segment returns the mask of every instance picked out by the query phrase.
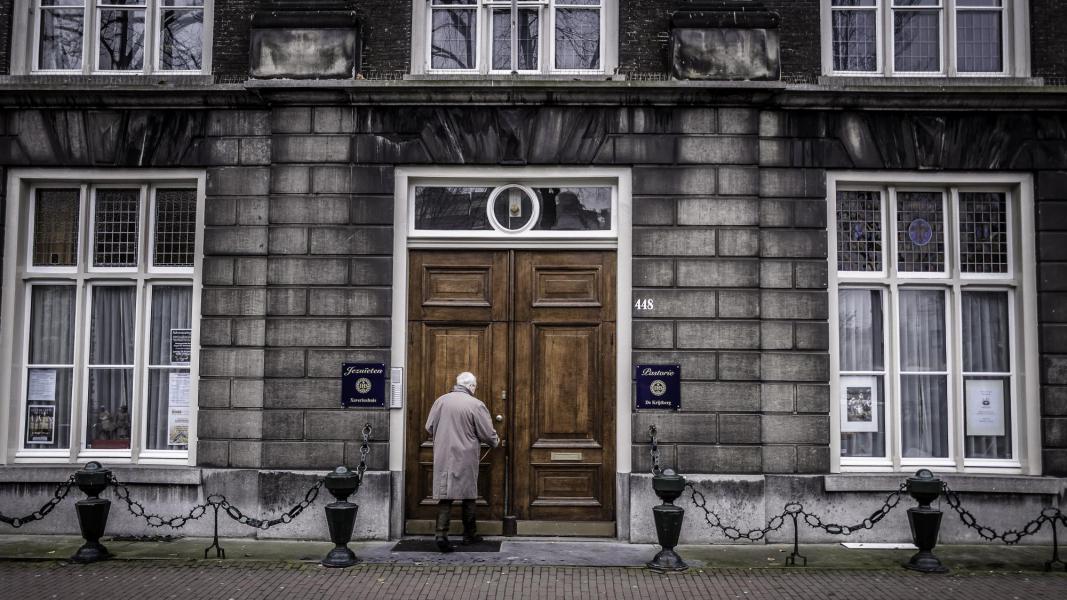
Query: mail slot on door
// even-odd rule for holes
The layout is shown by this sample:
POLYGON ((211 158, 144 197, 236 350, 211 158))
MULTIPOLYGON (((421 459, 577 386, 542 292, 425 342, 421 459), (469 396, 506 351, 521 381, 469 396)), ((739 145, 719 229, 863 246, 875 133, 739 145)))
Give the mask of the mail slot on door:
POLYGON ((580 452, 551 452, 550 457, 552 461, 581 461, 584 455, 580 452))

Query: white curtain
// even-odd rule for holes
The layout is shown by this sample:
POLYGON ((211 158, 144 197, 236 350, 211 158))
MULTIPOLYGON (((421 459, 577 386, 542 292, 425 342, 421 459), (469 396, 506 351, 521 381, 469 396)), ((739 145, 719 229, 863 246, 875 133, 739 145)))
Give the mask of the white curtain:
MULTIPOLYGON (((34 286, 32 295, 30 343, 28 365, 58 365, 73 364, 74 348, 74 329, 72 325, 75 321, 76 288, 72 286, 34 286)), ((50 367, 42 371, 55 371, 55 384, 53 402, 29 399, 28 406, 54 406, 52 443, 41 443, 27 444, 28 448, 43 449, 65 449, 70 447, 71 399, 73 376, 73 368, 56 368, 50 367)), ((35 369, 31 367, 29 377, 33 377, 35 369)))
POLYGON ((899 309, 901 381, 902 456, 908 458, 948 457, 948 451, 947 374, 919 374, 926 372, 946 371, 945 293, 939 290, 901 290, 899 297, 899 309))
MULTIPOLYGON (((876 290, 854 289, 842 289, 839 294, 840 368, 842 372, 867 372, 884 370, 883 326, 881 292, 876 290)), ((877 399, 875 409, 878 432, 841 432, 841 455, 849 457, 885 457, 884 377, 877 377, 877 399)))
POLYGON ((966 458, 979 458, 1006 459, 1011 458, 1010 388, 1008 374, 1010 370, 1010 362, 1008 353, 1009 337, 1008 296, 1003 292, 966 292, 961 296, 962 314, 962 330, 963 368, 966 379, 989 379, 1003 381, 1004 388, 1002 409, 1005 423, 1005 436, 966 436, 966 458), (1005 377, 968 377, 966 373, 1004 373, 1005 377))
MULTIPOLYGON (((192 288, 185 286, 153 286, 152 291, 152 310, 150 319, 149 366, 154 367, 171 365, 172 330, 190 328, 192 288)), ((168 414, 170 406, 170 374, 175 373, 188 373, 188 368, 169 369, 149 368, 148 386, 146 391, 148 424, 147 433, 147 449, 182 449, 186 446, 172 446, 168 444, 168 414)))
POLYGON ((86 447, 106 449, 128 448, 132 423, 131 415, 133 379, 135 324, 136 288, 132 286, 93 286, 92 291, 92 308, 90 330, 90 356, 88 412, 86 447), (111 365, 101 369, 93 365, 111 365))

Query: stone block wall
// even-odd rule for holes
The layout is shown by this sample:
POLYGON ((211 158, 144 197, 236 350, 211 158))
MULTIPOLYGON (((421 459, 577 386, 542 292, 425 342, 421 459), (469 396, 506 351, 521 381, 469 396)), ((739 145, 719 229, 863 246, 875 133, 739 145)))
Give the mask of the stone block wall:
POLYGON ((643 412, 633 415, 634 472, 649 470, 648 426, 656 424, 662 446, 662 462, 686 472, 747 473, 825 472, 829 469, 828 364, 824 188, 817 184, 818 174, 796 169, 760 167, 771 160, 763 149, 762 136, 773 113, 740 107, 626 110, 620 111, 619 128, 611 136, 618 162, 634 164, 633 301, 652 301, 634 305, 633 363, 675 363, 681 365, 683 403, 680 413, 643 412))
MULTIPOLYGON (((1041 325, 1041 350, 1042 355, 1041 378, 1043 384, 1042 409, 1043 460, 1046 474, 1067 475, 1067 170, 1041 172, 1037 180, 1037 242, 1039 262, 1039 310, 1041 325)), ((1067 152, 1067 142, 1060 143, 1067 152)), ((1067 167, 1067 163, 1061 163, 1061 169, 1067 167)))
POLYGON ((254 467, 273 469, 323 469, 359 462, 360 429, 368 421, 373 428, 370 464, 373 470, 387 467, 388 414, 384 411, 354 411, 340 408, 340 374, 342 362, 389 362, 391 291, 391 171, 353 165, 354 108, 308 106, 256 111, 213 112, 207 145, 226 157, 209 170, 202 335, 203 343, 198 463, 207 466, 254 467))

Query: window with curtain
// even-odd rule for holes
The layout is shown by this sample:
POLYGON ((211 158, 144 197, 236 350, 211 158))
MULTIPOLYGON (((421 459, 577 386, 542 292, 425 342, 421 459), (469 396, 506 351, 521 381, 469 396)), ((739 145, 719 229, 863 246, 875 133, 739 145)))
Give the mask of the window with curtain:
POLYGON ((33 48, 34 54, 33 70, 41 72, 99 72, 132 73, 170 72, 202 72, 203 65, 205 11, 209 9, 204 0, 34 0, 33 48))
POLYGON ((1020 357, 1011 351, 1020 319, 1016 314, 1016 296, 1021 293, 1020 276, 1011 259, 1016 253, 1012 227, 1015 220, 1010 191, 956 187, 922 188, 887 186, 835 190, 836 252, 837 353, 834 372, 842 465, 891 466, 904 469, 917 464, 989 467, 1017 465, 1016 431, 1020 357))
POLYGON ((830 72, 845 74, 928 75, 1009 75, 1007 53, 1013 32, 1011 13, 1014 4, 1026 0, 823 0, 829 4, 828 43, 830 47, 830 72))
POLYGON ((427 20, 427 65, 430 71, 488 73, 603 72, 603 50, 602 46, 605 0, 518 0, 513 8, 511 0, 426 0, 427 20))
POLYGON ((135 182, 109 183, 88 181, 61 185, 42 184, 31 187, 25 210, 30 239, 22 280, 29 316, 24 328, 25 354, 21 360, 23 432, 20 453, 53 457, 113 456, 162 459, 187 457, 194 386, 191 378, 196 357, 193 335, 194 265, 198 195, 197 184, 135 182))

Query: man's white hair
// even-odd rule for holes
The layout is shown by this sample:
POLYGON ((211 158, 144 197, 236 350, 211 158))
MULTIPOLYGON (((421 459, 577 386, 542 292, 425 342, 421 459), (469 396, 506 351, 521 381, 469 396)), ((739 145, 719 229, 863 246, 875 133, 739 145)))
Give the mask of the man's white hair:
POLYGON ((461 372, 456 379, 456 384, 472 391, 477 387, 477 381, 475 375, 470 372, 461 372))

